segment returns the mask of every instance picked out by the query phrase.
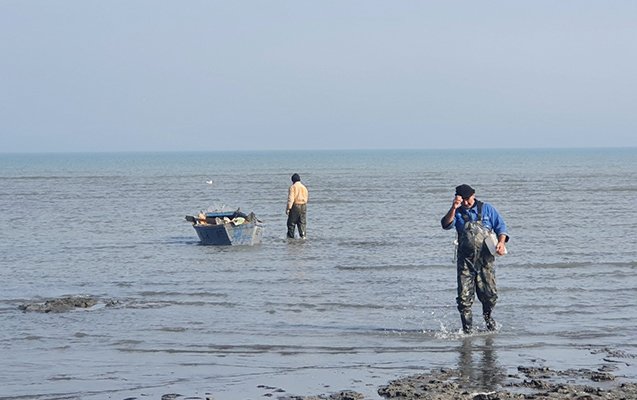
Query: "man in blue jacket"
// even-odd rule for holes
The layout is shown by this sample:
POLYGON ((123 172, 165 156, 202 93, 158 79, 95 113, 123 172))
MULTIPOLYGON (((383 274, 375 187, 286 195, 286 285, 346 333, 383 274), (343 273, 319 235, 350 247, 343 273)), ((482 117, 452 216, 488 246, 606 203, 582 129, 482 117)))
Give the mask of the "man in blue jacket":
POLYGON ((458 235, 457 258, 457 275, 458 289, 457 306, 461 316, 462 326, 465 333, 472 333, 472 305, 476 294, 482 304, 484 321, 488 330, 496 330, 496 324, 491 314, 497 300, 497 295, 494 263, 496 254, 501 255, 507 254, 505 244, 509 239, 505 222, 497 211, 491 204, 477 200, 475 196, 475 190, 467 184, 463 184, 456 187, 455 195, 451 208, 441 220, 443 229, 450 229, 455 226, 458 235))

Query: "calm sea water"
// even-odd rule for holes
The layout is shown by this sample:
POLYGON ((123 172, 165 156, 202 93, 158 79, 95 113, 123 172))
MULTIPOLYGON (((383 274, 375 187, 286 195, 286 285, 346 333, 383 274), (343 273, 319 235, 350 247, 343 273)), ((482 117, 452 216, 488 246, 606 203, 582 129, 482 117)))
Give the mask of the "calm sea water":
POLYGON ((514 372, 518 365, 542 365, 554 368, 595 368, 610 362, 619 376, 637 380, 636 358, 608 358, 608 350, 637 355, 637 249, 634 240, 637 218, 637 149, 619 150, 282 152, 161 154, 0 155, 0 398, 89 399, 159 398, 166 392, 198 397, 209 393, 216 399, 242 399, 287 394, 318 394, 351 388, 377 399, 376 388, 394 378, 443 366, 463 369, 469 382, 481 389, 496 389, 499 375, 514 372), (439 220, 451 204, 454 186, 467 182, 477 189, 477 198, 495 205, 507 221, 511 236, 508 255, 496 261, 500 300, 494 315, 500 327, 498 334, 462 336, 455 301, 456 281, 453 260, 453 232, 441 230, 439 220), (222 204, 254 212, 267 224, 262 245, 242 248, 201 246, 185 215, 222 204), (298 172, 310 190, 307 242, 285 240, 285 201, 291 173, 298 172), (62 313, 23 313, 19 305, 68 295, 83 295, 97 297, 101 302, 91 309, 62 313))

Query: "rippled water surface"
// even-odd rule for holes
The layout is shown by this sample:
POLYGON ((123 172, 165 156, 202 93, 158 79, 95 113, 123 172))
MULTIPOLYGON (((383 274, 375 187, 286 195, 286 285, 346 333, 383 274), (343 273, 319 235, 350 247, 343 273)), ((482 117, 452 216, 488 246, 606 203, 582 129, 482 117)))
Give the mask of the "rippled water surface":
POLYGON ((491 389, 501 384, 497 377, 515 370, 518 365, 544 365, 554 368, 594 368, 610 362, 619 376, 637 380, 637 247, 633 241, 637 224, 637 150, 425 151, 132 154, 0 155, 0 353, 0 398, 157 398, 168 392, 200 397, 209 392, 217 399, 264 398, 280 387, 292 394, 315 394, 351 388, 377 399, 376 388, 394 378, 442 366, 465 369, 467 379, 478 388, 491 389), (493 203, 507 221, 511 237, 508 255, 497 260, 499 300, 495 313, 500 332, 463 337, 455 304, 456 281, 453 260, 453 232, 441 230, 439 220, 451 204, 454 187, 462 182, 476 187, 478 199, 493 203), (222 204, 254 212, 267 224, 262 245, 251 247, 202 247, 184 215, 222 204), (292 173, 298 172, 310 191, 307 242, 285 240, 285 193, 292 173), (100 302, 90 309, 59 313, 21 312, 18 306, 68 295, 96 297, 100 302), (625 357, 608 358, 611 351, 622 351, 625 357))

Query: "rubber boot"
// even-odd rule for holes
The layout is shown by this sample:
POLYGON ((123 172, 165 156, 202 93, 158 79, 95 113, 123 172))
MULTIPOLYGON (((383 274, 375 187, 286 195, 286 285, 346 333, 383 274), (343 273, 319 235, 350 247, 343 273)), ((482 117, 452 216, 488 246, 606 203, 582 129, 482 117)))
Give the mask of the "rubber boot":
POLYGON ((472 313, 470 309, 469 311, 467 311, 461 312, 462 329, 465 334, 469 334, 473 332, 472 325, 472 313))
POLYGON ((496 329, 496 321, 492 318, 490 309, 489 311, 484 311, 483 315, 486 325, 487 330, 491 331, 495 331, 496 329))

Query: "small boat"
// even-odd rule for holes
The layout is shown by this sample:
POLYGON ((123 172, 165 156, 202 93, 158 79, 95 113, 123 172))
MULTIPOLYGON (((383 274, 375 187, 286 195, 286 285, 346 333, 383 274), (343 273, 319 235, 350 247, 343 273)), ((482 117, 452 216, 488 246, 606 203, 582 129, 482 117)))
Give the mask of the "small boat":
POLYGON ((264 227, 262 222, 252 212, 247 215, 238 210, 236 211, 224 211, 202 212, 195 216, 186 216, 185 219, 192 224, 202 244, 207 245, 255 245, 261 242, 264 227))

